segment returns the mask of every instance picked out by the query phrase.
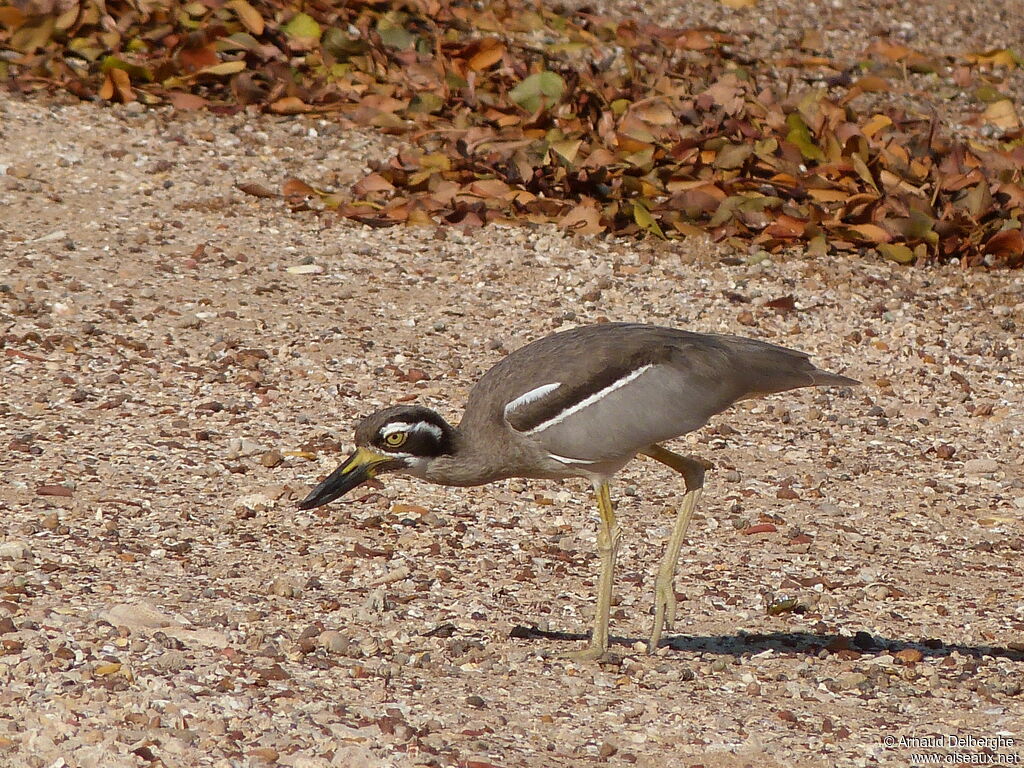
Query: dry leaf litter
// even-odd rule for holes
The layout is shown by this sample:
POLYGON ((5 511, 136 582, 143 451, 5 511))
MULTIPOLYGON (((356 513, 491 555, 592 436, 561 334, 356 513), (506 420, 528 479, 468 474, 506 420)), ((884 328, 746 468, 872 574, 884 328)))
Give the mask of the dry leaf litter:
POLYGON ((272 187, 243 183, 239 188, 259 198, 282 193, 294 209, 325 208, 371 226, 447 223, 468 231, 489 223, 552 223, 577 234, 643 235, 673 240, 705 233, 734 247, 750 241, 774 254, 801 245, 812 255, 863 251, 901 263, 958 262, 1006 267, 1024 266, 1024 129, 1020 119, 1021 57, 1017 39, 998 24, 1013 14, 996 7, 976 34, 936 35, 957 22, 974 21, 971 7, 919 4, 916 14, 953 12, 918 35, 914 17, 888 9, 869 23, 861 9, 833 2, 808 24, 806 11, 742 0, 650 16, 650 9, 571 8, 513 1, 477 5, 439 0, 291 5, 274 0, 192 3, 168 9, 162 2, 55 3, 50 0, 27 0, 0 8, 0 77, 22 92, 64 90, 81 98, 236 113, 247 108, 280 114, 329 113, 337 125, 370 126, 406 140, 386 162, 373 163, 353 185, 331 172, 308 178, 285 175, 272 187), (849 21, 862 26, 869 36, 848 34, 849 21))

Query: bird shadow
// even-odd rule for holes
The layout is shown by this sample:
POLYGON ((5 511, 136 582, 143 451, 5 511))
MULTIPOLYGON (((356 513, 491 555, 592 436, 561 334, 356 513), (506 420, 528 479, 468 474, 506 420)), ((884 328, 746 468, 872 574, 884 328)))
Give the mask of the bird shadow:
MULTIPOLYGON (((743 633, 724 635, 679 635, 664 637, 658 645, 682 652, 698 652, 736 656, 761 653, 767 651, 789 656, 818 655, 824 650, 830 653, 867 655, 886 653, 894 655, 904 650, 917 650, 923 657, 942 658, 956 653, 962 656, 978 658, 988 656, 1008 659, 1014 661, 1024 661, 1024 650, 995 645, 971 645, 946 642, 933 637, 917 640, 889 638, 860 631, 851 636, 803 632, 743 633)), ((543 630, 535 627, 515 626, 509 635, 513 639, 544 639, 562 641, 580 641, 589 639, 590 634, 543 630)), ((610 642, 615 645, 633 646, 638 642, 646 643, 646 638, 611 637, 610 642)))

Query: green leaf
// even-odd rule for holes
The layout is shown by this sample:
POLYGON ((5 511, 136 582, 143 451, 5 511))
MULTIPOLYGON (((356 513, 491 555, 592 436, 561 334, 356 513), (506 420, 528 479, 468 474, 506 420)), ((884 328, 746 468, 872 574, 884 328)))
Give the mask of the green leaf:
POLYGON ((565 82, 559 74, 549 71, 544 71, 527 77, 511 90, 509 95, 512 100, 531 113, 552 105, 560 100, 565 90, 565 82))
POLYGON ((382 44, 386 47, 398 50, 406 50, 413 47, 417 40, 417 37, 402 27, 392 26, 378 29, 382 44))
POLYGON ((246 63, 242 60, 235 60, 220 63, 203 68, 196 72, 197 75, 205 74, 209 75, 220 76, 235 74, 242 71, 246 68, 246 63))
POLYGON ((827 255, 828 251, 828 247, 826 239, 823 235, 819 234, 812 237, 809 242, 808 246, 806 250, 806 255, 812 257, 823 257, 827 255))
POLYGON ((148 70, 135 64, 126 61, 114 55, 109 55, 104 57, 101 63, 101 71, 106 72, 112 69, 120 69, 126 71, 132 79, 143 80, 152 80, 152 73, 148 70))
POLYGON ((906 264, 914 261, 915 255, 909 247, 900 244, 880 243, 876 245, 877 250, 886 258, 897 263, 906 264))
POLYGON ((820 148, 814 144, 808 127, 801 116, 794 111, 787 116, 786 121, 789 131, 785 139, 799 148, 802 155, 805 159, 821 162, 825 160, 824 154, 820 148))
POLYGON ((662 239, 666 238, 656 219, 650 212, 645 205, 639 202, 633 202, 633 217, 635 222, 641 229, 662 239))
POLYGON ((90 62, 94 62, 104 53, 105 48, 92 37, 75 37, 68 44, 68 49, 73 52, 78 56, 85 59, 90 62))
POLYGON ((324 33, 322 43, 325 50, 340 61, 346 61, 350 58, 365 53, 369 47, 365 41, 358 37, 352 37, 347 33, 335 27, 331 27, 324 33))
POLYGON ((421 91, 415 95, 410 104, 408 111, 412 113, 417 113, 426 114, 438 112, 444 105, 444 101, 438 94, 428 91, 421 91))
POLYGON ((732 220, 739 207, 747 199, 737 195, 732 195, 721 201, 717 209, 708 222, 708 227, 715 227, 720 226, 732 220))
POLYGON ((302 39, 319 41, 322 31, 318 22, 306 13, 299 12, 282 29, 288 37, 302 39))
POLYGON ((754 152, 760 159, 768 161, 773 159, 779 145, 777 140, 773 136, 754 142, 754 152))
POLYGON ((579 41, 572 41, 568 42, 562 42, 551 44, 546 47, 546 51, 550 54, 580 54, 590 48, 589 44, 579 41))
POLYGON ((932 217, 922 211, 912 210, 910 213, 911 228, 910 233, 911 237, 919 238, 927 242, 934 244, 939 241, 938 235, 934 230, 935 221, 932 217))
POLYGON ((867 165, 861 157, 857 154, 853 154, 850 159, 853 167, 858 176, 870 186, 875 192, 880 194, 880 191, 867 165))
POLYGON ((582 144, 582 140, 563 140, 552 142, 550 145, 552 151, 563 160, 566 164, 571 165, 575 163, 580 148, 582 144))

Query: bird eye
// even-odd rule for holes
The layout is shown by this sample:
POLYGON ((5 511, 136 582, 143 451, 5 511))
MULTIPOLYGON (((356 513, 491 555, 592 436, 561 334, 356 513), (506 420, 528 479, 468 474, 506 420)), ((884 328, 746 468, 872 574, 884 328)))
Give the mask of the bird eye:
POLYGON ((387 445, 391 447, 399 447, 407 441, 408 434, 404 432, 394 432, 385 436, 384 440, 387 445))

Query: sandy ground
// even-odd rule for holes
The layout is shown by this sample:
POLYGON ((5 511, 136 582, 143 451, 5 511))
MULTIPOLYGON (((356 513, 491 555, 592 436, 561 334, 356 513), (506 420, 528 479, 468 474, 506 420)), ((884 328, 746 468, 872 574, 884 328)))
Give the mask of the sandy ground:
POLYGON ((353 181, 395 141, 314 119, 224 118, 0 97, 0 764, 19 766, 579 766, 909 766, 923 754, 1011 765, 1024 759, 1024 473, 1022 395, 1024 276, 965 272, 955 266, 913 271, 867 260, 734 253, 696 241, 663 245, 565 237, 555 229, 492 228, 476 232, 364 228, 238 192, 239 181, 276 188, 291 175, 315 184, 353 181), (820 365, 864 380, 857 390, 800 391, 741 405, 675 446, 715 463, 678 569, 680 619, 669 645, 650 658, 636 644, 649 633, 652 576, 682 491, 677 477, 648 461, 630 464, 613 489, 626 530, 613 611, 614 657, 600 664, 561 660, 589 628, 597 570, 592 500, 585 484, 511 481, 474 489, 444 489, 397 477, 322 509, 300 513, 294 503, 344 456, 356 420, 398 400, 424 403, 455 420, 472 381, 506 352, 555 329, 607 319, 646 321, 704 331, 741 333, 808 350, 820 365))

